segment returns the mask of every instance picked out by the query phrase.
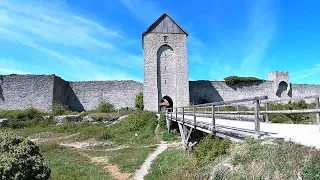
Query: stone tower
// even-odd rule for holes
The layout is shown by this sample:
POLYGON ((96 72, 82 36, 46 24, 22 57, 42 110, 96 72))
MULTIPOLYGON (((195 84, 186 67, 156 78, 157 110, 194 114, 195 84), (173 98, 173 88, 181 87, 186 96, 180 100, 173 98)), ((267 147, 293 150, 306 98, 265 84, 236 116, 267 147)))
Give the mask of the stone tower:
POLYGON ((185 106, 189 105, 189 91, 188 68, 187 56, 186 39, 188 35, 170 16, 164 13, 142 34, 142 38, 144 59, 144 87, 143 91, 144 101, 144 109, 151 111, 159 111, 159 102, 163 97, 171 99, 172 105, 174 107, 185 106))
POLYGON ((281 98, 287 98, 292 96, 290 92, 291 88, 291 85, 289 81, 289 76, 287 71, 273 71, 268 73, 268 77, 269 81, 273 81, 273 86, 274 94, 281 98))

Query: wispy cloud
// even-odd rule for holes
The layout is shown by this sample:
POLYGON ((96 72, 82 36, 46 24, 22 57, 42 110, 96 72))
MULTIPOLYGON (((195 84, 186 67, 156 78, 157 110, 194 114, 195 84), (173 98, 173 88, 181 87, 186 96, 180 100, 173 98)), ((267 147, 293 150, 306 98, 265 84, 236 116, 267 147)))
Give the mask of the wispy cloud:
MULTIPOLYGON (((118 77, 124 77, 128 78, 132 77, 137 79, 135 75, 122 72, 123 68, 141 68, 142 64, 142 59, 139 55, 128 52, 127 49, 121 49, 120 45, 126 41, 130 42, 122 32, 114 30, 118 28, 108 24, 108 26, 95 20, 88 18, 74 11, 63 1, 34 1, 36 0, 24 1, 13 0, 11 1, 0 1, 0 41, 4 40, 30 48, 49 56, 48 60, 56 60, 60 61, 60 65, 71 66, 76 70, 72 73, 79 73, 78 78, 84 72, 78 69, 84 68, 88 71, 87 78, 98 78, 94 73, 107 77, 110 79, 118 74, 118 77), (99 68, 104 67, 105 69, 99 68)), ((21 59, 15 61, 21 61, 21 59)))
POLYGON ((249 23, 247 32, 246 37, 246 48, 245 52, 246 56, 241 63, 241 71, 244 71, 254 76, 258 71, 262 61, 264 60, 265 53, 269 47, 271 42, 274 37, 276 33, 276 25, 277 27, 276 18, 276 13, 274 9, 272 1, 259 0, 253 7, 251 12, 249 15, 249 23))
POLYGON ((314 68, 311 68, 298 71, 290 73, 291 77, 292 75, 292 80, 297 80, 304 79, 308 77, 312 76, 316 74, 320 74, 320 64, 316 64, 314 68))
POLYGON ((163 13, 163 9, 160 4, 155 1, 145 0, 119 0, 144 24, 148 24, 153 23, 151 22, 155 20, 163 13))
POLYGON ((31 74, 29 73, 17 70, 8 69, 0 68, 0 74, 31 74))

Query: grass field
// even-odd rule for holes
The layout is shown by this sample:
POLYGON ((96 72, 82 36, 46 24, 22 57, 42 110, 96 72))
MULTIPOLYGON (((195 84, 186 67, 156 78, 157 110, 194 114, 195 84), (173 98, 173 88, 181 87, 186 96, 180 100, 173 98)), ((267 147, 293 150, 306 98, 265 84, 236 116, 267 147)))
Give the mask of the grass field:
POLYGON ((114 173, 117 176, 129 177, 133 175, 136 170, 139 169, 149 154, 155 150, 156 146, 152 145, 158 142, 155 136, 155 129, 157 125, 156 114, 149 112, 142 111, 132 113, 124 120, 109 126, 105 124, 101 123, 94 124, 90 123, 64 123, 56 126, 51 120, 35 120, 17 121, 17 126, 0 127, 0 131, 9 131, 28 138, 34 139, 39 146, 45 161, 51 169, 51 179, 114 179, 114 173), (59 144, 66 144, 75 142, 91 143, 96 142, 101 144, 88 149, 80 148, 64 147, 59 144), (105 143, 111 143, 113 147, 103 144, 105 143), (112 150, 117 147, 120 149, 112 150), (112 168, 110 173, 108 170, 112 168))

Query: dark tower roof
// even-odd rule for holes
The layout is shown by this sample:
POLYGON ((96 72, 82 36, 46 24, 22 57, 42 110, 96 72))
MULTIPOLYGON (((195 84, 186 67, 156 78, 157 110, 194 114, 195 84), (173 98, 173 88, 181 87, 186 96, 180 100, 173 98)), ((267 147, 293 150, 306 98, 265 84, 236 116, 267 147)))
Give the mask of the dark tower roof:
POLYGON ((167 13, 163 13, 147 30, 142 33, 142 37, 143 36, 148 33, 164 33, 181 34, 186 34, 188 37, 188 33, 179 26, 167 13))

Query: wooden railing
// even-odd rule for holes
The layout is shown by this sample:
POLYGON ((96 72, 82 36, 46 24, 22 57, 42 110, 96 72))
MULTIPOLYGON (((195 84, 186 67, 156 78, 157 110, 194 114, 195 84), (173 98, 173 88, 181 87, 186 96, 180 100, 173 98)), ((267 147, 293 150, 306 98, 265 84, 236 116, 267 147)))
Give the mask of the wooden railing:
POLYGON ((269 114, 287 114, 306 113, 316 113, 316 124, 319 125, 320 123, 320 114, 319 103, 319 99, 320 95, 314 95, 310 96, 300 97, 283 99, 271 100, 266 100, 262 101, 265 107, 265 111, 260 112, 263 114, 265 114, 265 121, 268 122, 269 122, 269 114), (305 100, 307 99, 314 99, 315 103, 315 108, 313 109, 292 110, 269 110, 269 105, 274 103, 295 101, 300 100, 305 100))
POLYGON ((313 95, 315 96, 310 96, 294 98, 271 100, 266 96, 262 96, 258 97, 235 100, 229 101, 225 101, 195 105, 188 106, 182 107, 169 108, 165 110, 167 119, 174 120, 183 123, 198 129, 204 126, 210 126, 212 133, 216 132, 216 125, 215 120, 216 118, 227 119, 233 119, 250 121, 254 121, 255 129, 255 135, 259 137, 260 135, 260 120, 263 119, 267 122, 270 122, 269 118, 269 114, 283 114, 306 113, 316 113, 316 122, 319 126, 320 122, 320 118, 319 99, 320 95, 313 95), (315 109, 287 110, 269 110, 269 105, 272 103, 286 102, 292 101, 301 100, 304 99, 315 99, 315 109), (197 121, 197 117, 202 117, 211 118, 211 123, 206 123, 199 121, 197 121), (230 106, 235 107, 234 110, 224 110, 230 106), (260 105, 265 106, 265 110, 260 111, 260 105), (192 116, 193 118, 191 122, 190 119, 186 119, 185 116, 192 116), (240 110, 241 107, 252 107, 250 108, 246 108, 246 110, 240 110))
MULTIPOLYGON (((211 126, 212 128, 211 130, 213 134, 216 130, 215 128, 216 126, 215 119, 218 115, 219 117, 220 110, 216 111, 215 109, 222 106, 225 107, 225 106, 237 103, 249 103, 254 105, 254 111, 253 111, 249 113, 253 113, 253 118, 255 125, 255 134, 260 137, 260 115, 259 110, 260 102, 261 100, 265 100, 269 97, 265 96, 249 98, 244 99, 228 101, 224 101, 204 104, 181 107, 170 108, 166 109, 166 117, 172 119, 170 120, 174 119, 183 123, 186 123, 190 125, 193 125, 195 129, 196 129, 198 125, 203 126, 204 123, 200 121, 197 121, 197 117, 210 117, 212 121, 211 122, 210 124, 205 123, 205 126, 211 126), (193 118, 193 122, 191 122, 184 117, 187 115, 192 115, 193 118), (203 114, 201 111, 197 111, 197 110, 205 108, 205 112, 203 114), (210 109, 211 111, 207 114, 206 109, 210 109), (179 118, 178 119, 178 115, 180 115, 183 117, 179 118)), ((237 110, 237 114, 241 114, 242 112, 237 110)))

